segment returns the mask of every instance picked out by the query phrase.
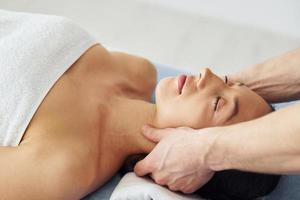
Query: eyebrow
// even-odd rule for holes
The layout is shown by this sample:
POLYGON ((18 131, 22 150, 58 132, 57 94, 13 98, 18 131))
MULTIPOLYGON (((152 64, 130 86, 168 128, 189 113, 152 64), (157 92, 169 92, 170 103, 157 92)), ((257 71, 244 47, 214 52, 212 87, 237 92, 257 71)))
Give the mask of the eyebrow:
POLYGON ((237 97, 236 96, 233 100, 233 105, 234 105, 230 112, 230 114, 226 121, 230 121, 236 114, 237 116, 237 114, 239 111, 239 101, 237 97))

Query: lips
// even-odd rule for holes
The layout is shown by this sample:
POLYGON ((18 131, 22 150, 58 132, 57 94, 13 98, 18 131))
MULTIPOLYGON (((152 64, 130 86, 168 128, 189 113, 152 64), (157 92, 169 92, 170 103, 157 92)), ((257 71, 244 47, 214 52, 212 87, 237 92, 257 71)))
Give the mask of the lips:
POLYGON ((186 75, 180 75, 178 78, 178 90, 180 95, 182 92, 182 90, 186 81, 187 77, 186 75))

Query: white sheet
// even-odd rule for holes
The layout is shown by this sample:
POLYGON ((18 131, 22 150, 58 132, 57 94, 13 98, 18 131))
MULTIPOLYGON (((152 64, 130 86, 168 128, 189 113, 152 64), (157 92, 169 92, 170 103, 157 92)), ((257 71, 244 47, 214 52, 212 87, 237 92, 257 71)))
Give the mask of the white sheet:
POLYGON ((127 173, 121 180, 113 192, 111 198, 110 196, 110 200, 203 200, 202 198, 198 197, 195 195, 185 195, 180 193, 176 193, 171 191, 166 188, 156 184, 149 178, 145 177, 137 177, 132 171, 131 173, 127 173))

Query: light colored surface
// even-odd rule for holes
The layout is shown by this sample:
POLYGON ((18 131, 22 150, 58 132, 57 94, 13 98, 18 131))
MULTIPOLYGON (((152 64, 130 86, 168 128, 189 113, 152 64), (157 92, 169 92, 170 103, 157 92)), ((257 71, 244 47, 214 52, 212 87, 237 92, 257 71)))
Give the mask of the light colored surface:
POLYGON ((15 12, 9 12, 0 10, 0 47, 0 146, 18 146, 34 114, 45 97, 54 84, 71 65, 89 48, 98 42, 86 32, 71 21, 63 17, 56 17, 41 15, 26 14, 15 12))
POLYGON ((223 1, 217 0, 139 0, 141 1, 158 5, 197 15, 204 15, 233 22, 234 23, 244 24, 262 29, 280 33, 300 38, 300 0, 227 0, 223 1))
MULTIPOLYGON (((209 12, 212 8, 213 2, 208 8, 203 7, 202 11, 198 13, 178 8, 162 6, 156 3, 149 3, 145 0, 91 0, 87 1, 81 0, 53 0, 49 1, 41 0, 0 0, 0 8, 5 9, 61 15, 69 17, 85 28, 90 32, 105 46, 110 49, 118 50, 140 55, 148 58, 155 62, 161 63, 179 68, 188 68, 194 71, 198 71, 202 66, 209 66, 219 74, 223 74, 236 71, 270 57, 300 46, 300 39, 292 34, 287 34, 280 31, 261 29, 248 23, 242 25, 223 16, 214 16, 213 12, 209 15, 204 13, 205 9, 209 12), (227 20, 220 19, 221 17, 227 20)), ((291 14, 288 10, 282 9, 282 15, 277 16, 278 18, 291 14)), ((295 3, 294 7, 298 7, 296 1, 289 0, 287 3, 295 3)), ((243 16, 243 13, 237 12, 236 17, 243 16)), ((246 6, 251 3, 245 3, 246 6)))
POLYGON ((154 183, 149 177, 140 177, 136 176, 134 172, 130 172, 125 175, 121 180, 111 195, 110 200, 205 200, 196 195, 184 195, 181 193, 177 193, 170 190, 165 187, 159 185, 154 183))

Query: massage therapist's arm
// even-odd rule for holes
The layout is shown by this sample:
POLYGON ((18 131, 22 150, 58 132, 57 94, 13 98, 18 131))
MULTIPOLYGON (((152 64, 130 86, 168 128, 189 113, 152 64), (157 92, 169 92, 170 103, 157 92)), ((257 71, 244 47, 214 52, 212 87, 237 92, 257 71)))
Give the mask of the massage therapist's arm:
MULTIPOLYGON (((300 119, 299 115, 300 111, 300 104, 296 104, 286 108, 272 113, 261 118, 238 124, 225 127, 213 128, 208 132, 217 136, 212 138, 214 140, 206 156, 206 165, 212 170, 216 171, 228 169, 236 169, 250 171, 270 173, 282 173, 287 174, 300 173, 300 119)), ((205 132, 205 129, 199 132, 205 132)))
MULTIPOLYGON (((143 160, 138 163, 135 168, 136 174, 141 175, 150 174, 155 181, 163 185, 167 185, 172 190, 179 190, 188 193, 192 192, 206 183, 216 170, 235 169, 258 172, 273 173, 300 173, 300 103, 296 105, 274 112, 266 116, 250 121, 224 127, 209 128, 196 131, 198 136, 195 136, 195 130, 185 129, 167 129, 159 130, 153 129, 144 131, 144 135, 151 140, 159 135, 167 135, 167 137, 159 137, 158 144, 152 152, 143 160), (165 154, 169 156, 160 156, 165 154)), ((255 66, 235 75, 229 76, 229 80, 236 82, 242 82, 265 98, 269 102, 278 102, 290 100, 300 99, 300 48, 280 56, 269 60, 261 64, 255 66)))
POLYGON ((217 127, 195 130, 187 128, 161 129, 147 128, 143 130, 144 135, 150 140, 158 143, 152 152, 143 160, 138 162, 135 167, 135 173, 141 177, 149 173, 156 183, 168 186, 169 190, 180 191, 186 193, 190 193, 195 191, 209 181, 215 171, 234 169, 245 171, 286 174, 300 173, 300 120, 299 116, 300 110, 300 104, 294 105, 254 120, 224 127, 217 127))
POLYGON ((229 80, 231 80, 234 82, 241 82, 256 92, 263 97, 269 102, 281 102, 293 100, 300 99, 300 48, 295 50, 294 50, 280 56, 275 57, 264 62, 251 67, 239 73, 229 76, 229 80))
MULTIPOLYGON (((210 166, 215 170, 228 169, 236 169, 270 173, 300 173, 300 119, 299 115, 300 111, 300 103, 296 105, 277 111, 258 119, 231 126, 213 129, 220 133, 215 142, 213 147, 207 158, 210 166)), ((230 80, 242 82, 270 102, 280 102, 300 99, 300 49, 296 49, 285 54, 271 59, 247 69, 235 75, 229 76, 230 80)))

